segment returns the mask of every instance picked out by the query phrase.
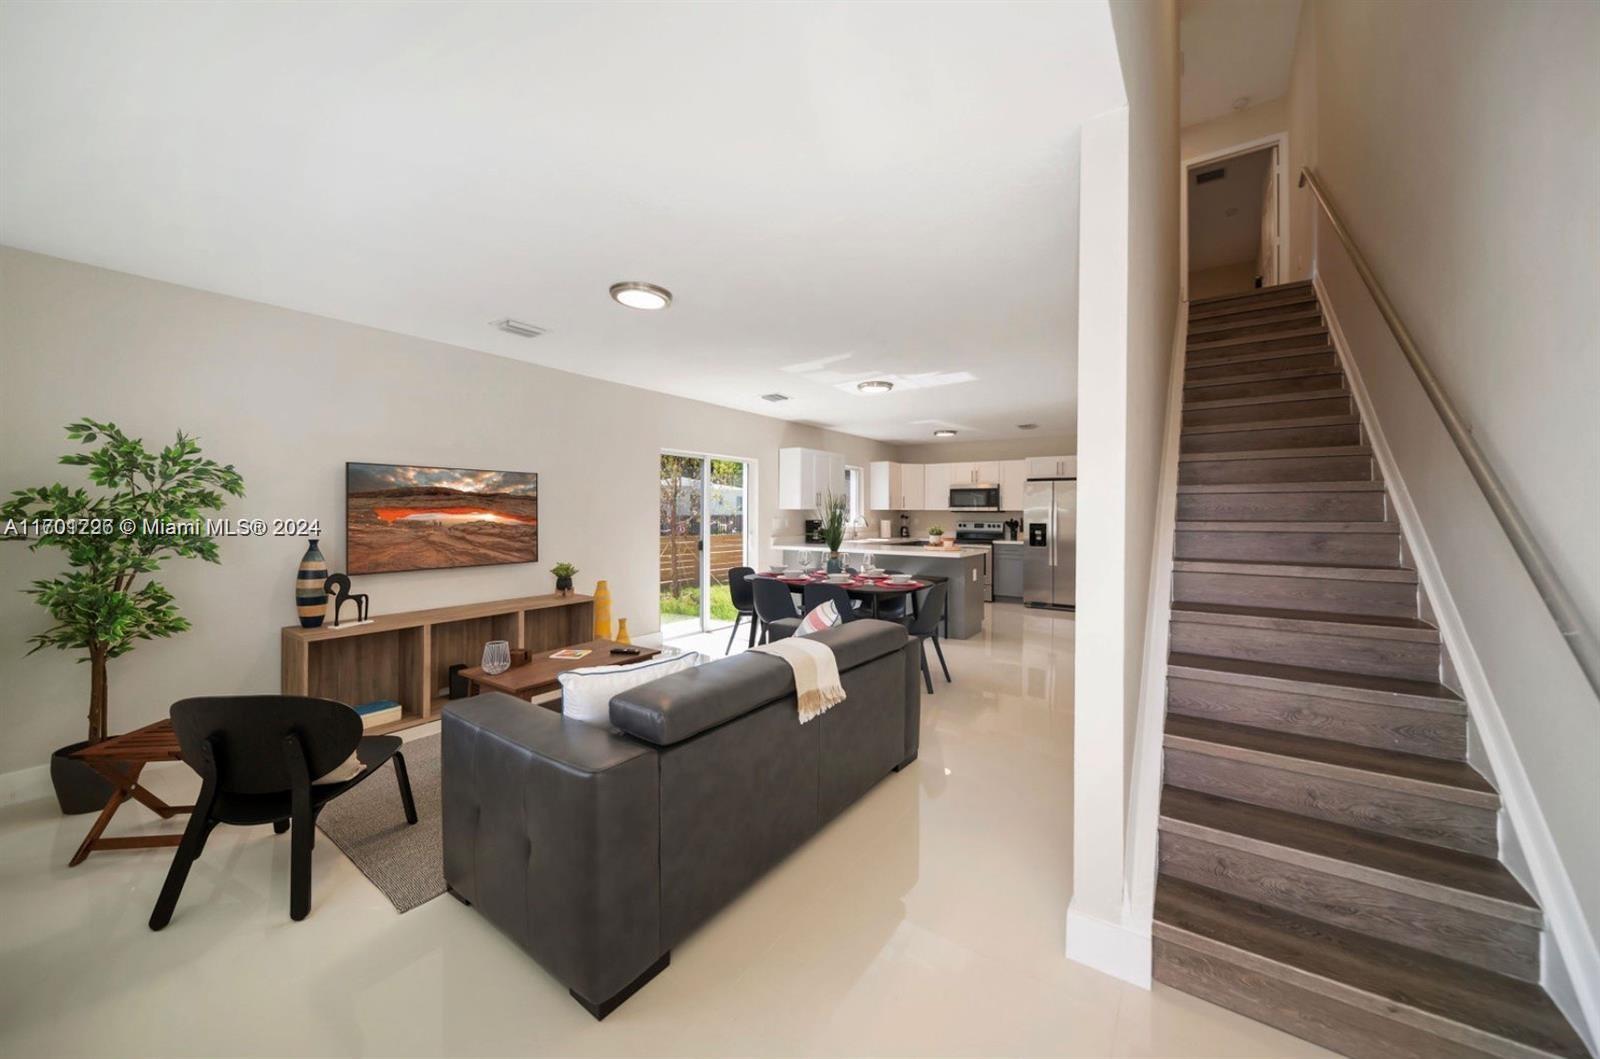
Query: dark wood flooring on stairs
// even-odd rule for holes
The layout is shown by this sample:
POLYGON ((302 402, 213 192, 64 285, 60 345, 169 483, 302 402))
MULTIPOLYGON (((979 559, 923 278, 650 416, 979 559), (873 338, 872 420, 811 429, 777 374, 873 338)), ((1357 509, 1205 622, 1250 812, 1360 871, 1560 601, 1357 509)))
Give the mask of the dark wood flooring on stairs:
POLYGON ((1541 910, 1498 859, 1498 793, 1467 761, 1467 705, 1443 679, 1447 661, 1311 284, 1302 282, 1191 303, 1182 417, 1155 936, 1155 979, 1354 1057, 1585 1056, 1583 1043, 1539 986, 1541 910))

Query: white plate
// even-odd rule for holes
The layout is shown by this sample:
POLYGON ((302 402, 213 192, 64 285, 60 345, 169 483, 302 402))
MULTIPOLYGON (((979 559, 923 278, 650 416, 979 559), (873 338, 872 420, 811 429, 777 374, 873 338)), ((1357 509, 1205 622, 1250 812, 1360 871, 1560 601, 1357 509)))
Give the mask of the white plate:
POLYGON ((782 571, 785 576, 793 578, 804 576, 805 571, 799 568, 787 568, 782 571))

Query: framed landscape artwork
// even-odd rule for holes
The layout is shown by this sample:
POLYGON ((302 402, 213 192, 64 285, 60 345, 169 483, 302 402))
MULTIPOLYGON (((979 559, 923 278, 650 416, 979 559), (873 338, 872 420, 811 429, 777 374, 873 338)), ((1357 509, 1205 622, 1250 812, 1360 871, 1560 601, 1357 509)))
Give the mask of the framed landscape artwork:
POLYGON ((532 473, 350 462, 346 464, 347 489, 346 558, 350 575, 532 562, 538 560, 538 474, 532 473))

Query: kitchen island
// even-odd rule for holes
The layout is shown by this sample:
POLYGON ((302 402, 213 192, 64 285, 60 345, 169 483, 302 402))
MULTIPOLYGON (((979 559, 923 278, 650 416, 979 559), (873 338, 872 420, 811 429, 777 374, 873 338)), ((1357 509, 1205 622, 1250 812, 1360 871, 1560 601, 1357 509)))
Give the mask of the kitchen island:
MULTIPOLYGON (((979 635, 983 630, 985 565, 990 559, 989 549, 973 547, 942 548, 903 544, 893 540, 864 539, 844 541, 840 551, 848 565, 860 567, 870 555, 877 566, 914 575, 924 574, 947 578, 948 638, 963 639, 979 635)), ((828 550, 826 545, 774 540, 773 547, 785 564, 818 566, 824 561, 828 550)))

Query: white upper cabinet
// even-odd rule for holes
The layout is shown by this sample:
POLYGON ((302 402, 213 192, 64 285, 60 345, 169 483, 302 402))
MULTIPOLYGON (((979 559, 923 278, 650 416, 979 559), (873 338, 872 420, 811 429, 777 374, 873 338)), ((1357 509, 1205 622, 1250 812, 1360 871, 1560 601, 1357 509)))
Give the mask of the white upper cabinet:
POLYGON ((1028 477, 1041 478, 1073 477, 1076 473, 1076 456, 1037 456, 1026 459, 1028 477))
POLYGON ((974 483, 996 485, 1001 483, 1001 464, 997 461, 987 461, 974 464, 975 474, 974 483))
POLYGON ((787 510, 814 510, 827 492, 843 495, 845 491, 845 462, 841 455, 824 451, 801 448, 784 448, 779 450, 779 508, 787 510))
POLYGON ((925 467, 920 464, 900 465, 901 502, 897 507, 902 510, 924 510, 927 506, 925 498, 925 467))
POLYGON ((940 511, 949 510, 949 492, 952 482, 952 469, 965 465, 939 464, 927 464, 923 466, 924 478, 924 502, 921 510, 940 511))
POLYGON ((1024 504, 1028 461, 1021 459, 1003 461, 999 464, 1000 506, 1005 511, 1022 511, 1024 504))
POLYGON ((888 461, 873 461, 869 466, 869 482, 867 507, 873 510, 884 511, 901 509, 903 465, 888 461))

